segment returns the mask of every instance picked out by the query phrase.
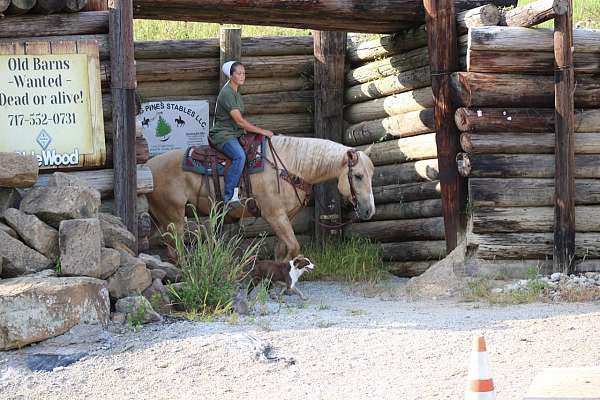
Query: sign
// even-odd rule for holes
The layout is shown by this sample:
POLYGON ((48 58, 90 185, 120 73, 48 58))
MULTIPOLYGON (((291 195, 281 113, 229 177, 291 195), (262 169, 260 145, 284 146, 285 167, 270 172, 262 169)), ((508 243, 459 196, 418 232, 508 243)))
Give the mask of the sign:
POLYGON ((193 145, 207 145, 209 128, 209 103, 205 100, 197 100, 195 101, 166 101, 142 103, 142 113, 137 117, 142 127, 144 136, 148 143, 150 156, 154 156, 175 149, 184 149, 193 145))
MULTIPOLYGON (((71 41, 73 49, 71 53, 63 54, 45 54, 37 50, 34 54, 6 54, 7 46, 0 49, 0 151, 32 154, 37 156, 40 168, 49 168, 83 166, 87 155, 101 154, 96 158, 100 163, 104 161, 104 132, 101 103, 98 51, 96 42, 83 41, 82 49, 92 52, 92 60, 87 53, 77 54, 77 42, 71 41), (100 139, 93 137, 99 135, 100 139)), ((15 51, 20 45, 25 49, 44 47, 50 52, 49 42, 36 42, 25 45, 13 44, 15 51)))

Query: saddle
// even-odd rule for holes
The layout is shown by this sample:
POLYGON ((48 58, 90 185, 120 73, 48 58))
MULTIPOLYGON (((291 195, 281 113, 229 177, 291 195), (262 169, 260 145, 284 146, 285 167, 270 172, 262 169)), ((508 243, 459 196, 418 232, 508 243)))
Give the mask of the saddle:
MULTIPOLYGON (((223 199, 219 177, 226 174, 232 163, 231 159, 215 147, 209 139, 209 145, 197 146, 189 147, 185 153, 182 166, 183 170, 192 172, 212 177, 215 196, 215 200, 221 202, 223 199)), ((264 171, 264 154, 266 150, 266 139, 264 136, 255 134, 246 134, 238 140, 246 154, 246 161, 240 182, 240 190, 248 199, 246 202, 246 208, 254 217, 260 217, 260 210, 252 197, 252 189, 249 175, 255 173, 264 171)))

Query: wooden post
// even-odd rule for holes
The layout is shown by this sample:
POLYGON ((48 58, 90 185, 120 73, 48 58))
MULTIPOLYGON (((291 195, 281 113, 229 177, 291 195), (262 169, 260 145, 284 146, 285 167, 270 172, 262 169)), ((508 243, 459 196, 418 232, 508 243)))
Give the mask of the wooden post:
POLYGON ((106 11, 109 9, 107 0, 88 0, 86 6, 84 7, 84 11, 106 11))
POLYGON ((466 203, 466 181, 458 173, 456 157, 460 150, 460 133, 454 121, 454 116, 456 109, 451 97, 451 73, 458 70, 458 51, 454 4, 453 0, 424 0, 428 38, 428 44, 435 117, 436 139, 442 195, 442 200, 446 243, 448 252, 452 251, 458 244, 460 235, 464 232, 465 221, 463 213, 466 203))
POLYGON ((573 269, 573 261, 575 254, 575 186, 574 175, 575 171, 574 150, 574 88, 572 9, 572 0, 568 0, 565 12, 555 18, 554 46, 555 62, 555 138, 556 142, 555 151, 555 206, 553 268, 554 272, 572 273, 573 269))
MULTIPOLYGON (((343 32, 319 31, 313 31, 315 64, 314 69, 314 86, 315 104, 314 121, 315 137, 331 140, 338 143, 342 143, 343 127, 344 68, 347 35, 343 32)), ((337 187, 337 182, 327 182, 315 187, 315 233, 317 240, 326 239, 341 236, 341 229, 337 227, 328 228, 321 224, 334 225, 341 223, 341 200, 337 187)))
MULTIPOLYGON (((241 28, 220 28, 220 67, 227 61, 241 61, 241 28)), ((227 76, 220 70, 220 87, 223 87, 228 80, 227 76)))
POLYGON ((113 150, 115 211, 135 237, 137 232, 136 209, 136 180, 135 117, 135 97, 136 73, 134 55, 133 28, 133 11, 132 0, 111 0, 110 7, 109 27, 111 38, 111 89, 113 104, 112 118, 113 122, 113 150))

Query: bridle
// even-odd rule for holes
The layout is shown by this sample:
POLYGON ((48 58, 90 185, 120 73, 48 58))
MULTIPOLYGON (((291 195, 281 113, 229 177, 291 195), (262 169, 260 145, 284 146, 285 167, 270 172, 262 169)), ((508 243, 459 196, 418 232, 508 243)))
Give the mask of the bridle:
POLYGON ((352 171, 352 167, 356 166, 358 162, 358 154, 355 149, 351 149, 347 151, 348 163, 348 180, 350 189, 351 199, 350 201, 353 206, 354 212, 358 215, 358 202, 355 189, 352 171))

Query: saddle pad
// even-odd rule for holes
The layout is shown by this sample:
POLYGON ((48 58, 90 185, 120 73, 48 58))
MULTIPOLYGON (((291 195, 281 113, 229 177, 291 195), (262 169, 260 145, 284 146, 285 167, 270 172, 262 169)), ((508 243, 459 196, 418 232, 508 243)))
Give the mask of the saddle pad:
MULTIPOLYGON (((252 152, 253 154, 246 153, 246 167, 249 174, 263 172, 265 163, 264 159, 267 147, 266 141, 266 137, 259 135, 245 135, 243 140, 255 142, 247 145, 250 148, 256 148, 256 152, 252 152)), ((194 147, 192 146, 187 149, 184 155, 182 165, 182 170, 204 175, 212 175, 211 159, 208 157, 203 160, 199 160, 192 158, 192 154, 194 147)), ((226 164, 226 161, 221 160, 216 163, 218 175, 224 176, 226 164)), ((202 147, 203 152, 210 151, 217 152, 211 146, 207 145, 202 147)))

